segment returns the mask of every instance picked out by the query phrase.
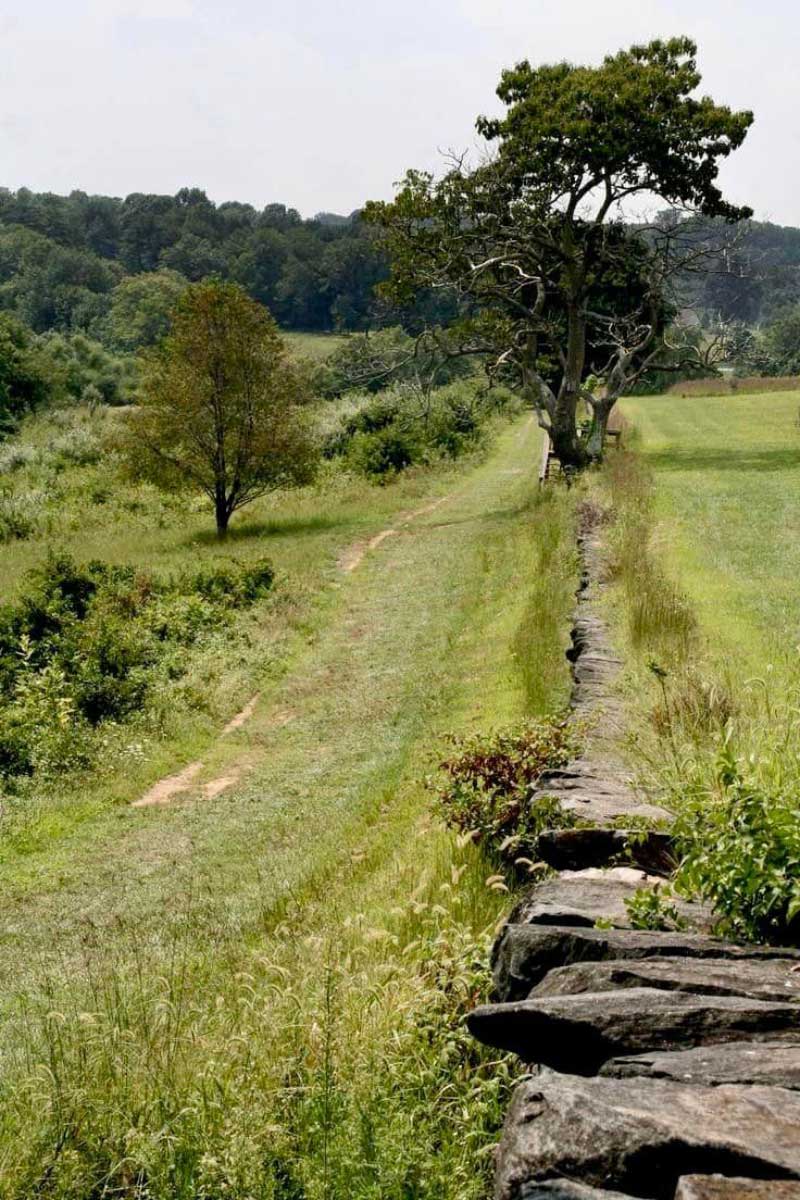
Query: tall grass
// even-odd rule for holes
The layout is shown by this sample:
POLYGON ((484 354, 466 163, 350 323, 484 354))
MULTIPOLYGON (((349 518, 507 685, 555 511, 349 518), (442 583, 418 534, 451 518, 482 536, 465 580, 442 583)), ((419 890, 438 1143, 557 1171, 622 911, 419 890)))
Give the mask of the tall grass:
POLYGON ((625 619, 632 660, 629 666, 632 735, 643 780, 676 815, 675 832, 680 859, 675 885, 686 894, 709 900, 716 911, 720 933, 753 940, 796 943, 800 935, 800 838, 796 816, 800 808, 800 695, 796 686, 778 693, 768 676, 756 679, 738 675, 735 662, 721 660, 711 629, 701 629, 688 597, 674 584, 660 564, 653 546, 653 482, 637 454, 623 453, 612 457, 606 473, 614 509, 611 567, 625 619))
POLYGON ((487 937, 497 915, 497 897, 484 887, 486 870, 472 846, 460 849, 436 831, 427 833, 438 843, 433 870, 419 878, 389 870, 378 880, 388 888, 382 905, 361 892, 367 911, 342 912, 335 934, 294 907, 275 929, 270 951, 234 943, 225 929, 209 927, 206 953, 198 960, 178 937, 162 970, 155 971, 147 948, 134 940, 111 966, 97 954, 88 955, 78 982, 21 1014, 14 1056, 6 1060, 0 1143, 3 1148, 0 1195, 58 1197, 117 1195, 167 1200, 217 1196, 332 1198, 480 1197, 486 1191, 490 1148, 507 1099, 512 1068, 476 1047, 463 1028, 463 1014, 486 990, 487 937))
POLYGON ((637 651, 674 660, 684 660, 689 657, 697 638, 696 620, 686 599, 658 565, 651 548, 654 524, 652 479, 637 453, 628 449, 620 449, 610 457, 607 470, 615 519, 610 536, 610 569, 613 577, 619 580, 625 594, 625 610, 631 643, 637 651))
POLYGON ((732 374, 720 378, 685 380, 672 384, 666 393, 683 397, 692 397, 758 394, 772 392, 797 391, 800 387, 800 377, 796 376, 775 377, 767 376, 737 377, 732 374))
MULTIPOLYGON (((444 831, 431 817, 423 778, 442 754, 444 732, 518 720, 528 712, 526 660, 552 665, 539 690, 543 712, 563 701, 569 678, 561 648, 543 645, 567 627, 575 583, 566 564, 560 592, 548 592, 535 572, 539 541, 570 530, 570 497, 534 501, 516 463, 532 461, 534 432, 523 424, 503 434, 501 453, 467 477, 439 479, 452 500, 344 581, 332 571, 342 544, 397 519, 432 481, 399 483, 392 516, 385 489, 328 505, 345 527, 327 533, 306 527, 315 509, 306 499, 277 547, 294 566, 293 585, 329 597, 312 624, 308 596, 293 619, 303 640, 287 690, 298 716, 284 731, 254 720, 246 750, 259 757, 250 783, 213 805, 192 803, 144 816, 138 846, 143 862, 123 862, 113 840, 91 842, 88 826, 32 858, 31 871, 72 872, 61 890, 40 879, 13 913, 47 962, 34 984, 28 955, 24 999, 6 1003, 0 1041, 0 1197, 84 1200, 114 1196, 143 1200, 480 1200, 488 1193, 491 1157, 513 1077, 509 1062, 477 1047, 466 1034, 463 1015, 487 990, 488 943, 509 898, 486 883, 494 871, 471 842, 444 831), (93 889, 74 864, 94 874, 105 850, 120 867, 119 889, 93 889), (78 916, 107 897, 118 917, 78 926, 78 916), (41 939, 52 918, 64 955, 62 965, 41 939), (563 610, 545 621, 544 606, 556 602, 563 610)), ((209 692, 227 668, 214 660, 204 687, 209 692)))
POLYGON ((552 691, 552 679, 558 679, 563 669, 563 658, 569 642, 569 624, 565 619, 574 598, 577 567, 574 507, 561 489, 554 487, 543 492, 531 514, 534 555, 530 565, 531 576, 528 585, 528 600, 514 638, 514 649, 528 705, 533 713, 545 710, 552 691))

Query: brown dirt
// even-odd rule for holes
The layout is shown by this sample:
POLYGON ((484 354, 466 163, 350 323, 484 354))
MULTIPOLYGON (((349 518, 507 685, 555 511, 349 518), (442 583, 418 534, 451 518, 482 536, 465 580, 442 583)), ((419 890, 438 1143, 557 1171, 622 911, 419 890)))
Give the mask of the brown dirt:
POLYGON ((139 800, 132 802, 132 807, 145 807, 166 804, 176 795, 189 789, 193 781, 202 769, 203 763, 198 760, 189 764, 179 772, 160 780, 147 791, 139 800))
POLYGON ((390 537, 395 536, 414 519, 431 513, 453 497, 451 493, 420 508, 401 515, 399 523, 401 529, 389 528, 380 532, 368 541, 360 541, 347 548, 340 557, 338 561, 339 567, 348 574, 357 568, 363 560, 366 554, 375 549, 385 540, 390 537))
POLYGON ((228 735, 242 727, 252 716, 258 701, 260 697, 260 693, 256 693, 247 703, 240 712, 233 717, 224 728, 222 732, 222 736, 228 735))
POLYGON ((234 767, 226 774, 207 782, 202 785, 201 791, 204 798, 210 800, 215 798, 223 792, 238 782, 242 773, 242 767, 240 765, 234 767))

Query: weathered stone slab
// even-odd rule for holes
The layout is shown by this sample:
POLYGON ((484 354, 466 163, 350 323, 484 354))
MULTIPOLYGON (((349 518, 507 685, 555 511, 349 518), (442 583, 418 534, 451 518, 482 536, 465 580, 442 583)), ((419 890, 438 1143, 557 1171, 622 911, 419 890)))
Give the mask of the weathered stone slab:
POLYGON ((531 997, 581 994, 585 992, 599 992, 627 988, 655 988, 707 995, 743 996, 766 1001, 800 1001, 800 972, 794 969, 798 964, 792 958, 755 961, 663 957, 638 961, 626 960, 607 960, 602 962, 574 964, 552 970, 531 992, 531 997))
POLYGON ((519 1200, 632 1200, 618 1191, 611 1192, 604 1189, 599 1189, 566 1179, 555 1179, 528 1185, 519 1193, 519 1200))
POLYGON ((538 837, 537 850, 539 858, 555 869, 573 871, 593 867, 616 865, 625 860, 648 873, 664 876, 672 875, 676 863, 671 851, 672 839, 668 833, 652 830, 643 835, 637 831, 635 835, 622 829, 593 826, 587 828, 547 829, 538 837))
POLYGON ((692 1175, 683 1177, 679 1182, 674 1200, 800 1200, 800 1182, 733 1178, 719 1175, 707 1176, 692 1175))
POLYGON ((658 957, 694 957, 751 961, 765 961, 776 958, 790 958, 800 964, 800 952, 768 947, 744 947, 702 934, 688 933, 668 933, 615 929, 608 930, 561 926, 528 925, 508 923, 503 928, 492 950, 495 994, 500 1001, 523 999, 550 969, 573 963, 619 959, 637 960, 658 957))
POLYGON ((467 1021, 473 1036, 488 1045, 514 1052, 527 1062, 543 1064, 555 1070, 578 1074, 593 1074, 610 1058, 643 1053, 658 1049, 687 1049, 691 1047, 743 1040, 760 1041, 796 1041, 800 1032, 800 1012, 794 1003, 773 1003, 732 996, 700 996, 649 988, 634 988, 617 991, 550 997, 534 997, 513 1003, 481 1006, 469 1014, 467 1021))
MULTIPOLYGON (((641 888, 655 888, 663 882, 659 879, 633 867, 615 867, 606 869, 590 868, 580 871, 566 871, 533 887, 519 902, 509 919, 511 924, 549 924, 593 927, 598 921, 607 922, 617 928, 630 928, 631 921, 626 904, 641 888)), ((709 908, 675 898, 669 901, 692 928, 707 931, 714 921, 709 908)))
POLYGON ((563 1176, 594 1186, 654 1200, 672 1200, 679 1177, 691 1174, 723 1174, 746 1177, 800 1180, 800 1095, 777 1088, 728 1086, 705 1088, 664 1081, 589 1079, 544 1073, 516 1088, 497 1156, 496 1200, 523 1200, 535 1182, 563 1176))
POLYGON ((599 826, 627 821, 632 823, 636 820, 659 823, 669 818, 665 810, 643 801, 637 801, 632 793, 618 793, 602 792, 588 786, 583 788, 573 788, 568 791, 546 790, 537 790, 535 797, 554 797, 565 812, 588 824, 599 826))
POLYGON ((653 1079, 666 1079, 703 1086, 747 1083, 774 1086, 800 1091, 800 1029, 794 1043, 756 1042, 747 1041, 706 1046, 680 1051, 663 1050, 641 1055, 613 1058, 601 1067, 602 1076, 622 1078, 641 1077, 653 1079))

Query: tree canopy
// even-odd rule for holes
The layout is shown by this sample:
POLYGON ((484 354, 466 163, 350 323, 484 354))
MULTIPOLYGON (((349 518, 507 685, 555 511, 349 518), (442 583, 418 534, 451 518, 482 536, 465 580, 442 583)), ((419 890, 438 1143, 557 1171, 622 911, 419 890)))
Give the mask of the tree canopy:
POLYGON ((752 214, 726 201, 717 184, 719 163, 742 143, 753 119, 750 112, 735 112, 695 93, 700 82, 694 42, 684 37, 629 48, 590 68, 566 63, 534 67, 526 61, 503 73, 497 92, 507 111, 499 118, 478 118, 477 127, 495 151, 474 169, 459 160, 440 178, 410 170, 393 202, 368 204, 364 216, 380 228, 393 267, 389 292, 398 303, 407 302, 422 289, 449 288, 456 292, 467 315, 463 335, 527 396, 565 466, 580 466, 601 451, 608 416, 617 398, 647 369, 657 365, 665 344, 670 281, 697 249, 697 231, 675 218, 647 238, 622 223, 622 204, 633 197, 655 199, 674 210, 734 222, 752 214), (577 412, 581 400, 590 406, 593 428, 587 443, 578 437, 577 412), (588 374, 599 377, 600 387, 588 387, 588 374))
POLYGON ((216 281, 190 284, 177 303, 170 334, 144 358, 140 405, 132 414, 124 448, 133 471, 166 489, 189 488, 203 492, 213 504, 218 533, 224 536, 232 513, 271 490, 305 484, 313 478, 318 452, 303 411, 308 395, 304 374, 288 357, 276 325, 264 308, 248 297, 238 285, 216 281))

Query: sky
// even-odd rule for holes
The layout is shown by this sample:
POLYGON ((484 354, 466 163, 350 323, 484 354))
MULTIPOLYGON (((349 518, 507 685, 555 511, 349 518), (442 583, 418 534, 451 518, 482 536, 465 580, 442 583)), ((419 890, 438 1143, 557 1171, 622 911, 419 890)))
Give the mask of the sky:
POLYGON ((742 149, 723 166, 721 178, 731 200, 752 205, 758 218, 800 226, 800 76, 798 69, 800 6, 794 0, 443 0, 85 0, 0 0, 0 186, 67 193, 74 189, 121 196, 134 191, 173 193, 185 185, 203 188, 214 201, 282 202, 309 216, 320 210, 348 213, 370 198, 390 198, 394 184, 410 166, 436 170, 445 151, 476 147, 475 117, 498 109, 494 91, 502 68, 520 60, 598 63, 604 54, 653 37, 687 34, 697 39, 703 91, 732 107, 753 109, 757 120, 742 149))

